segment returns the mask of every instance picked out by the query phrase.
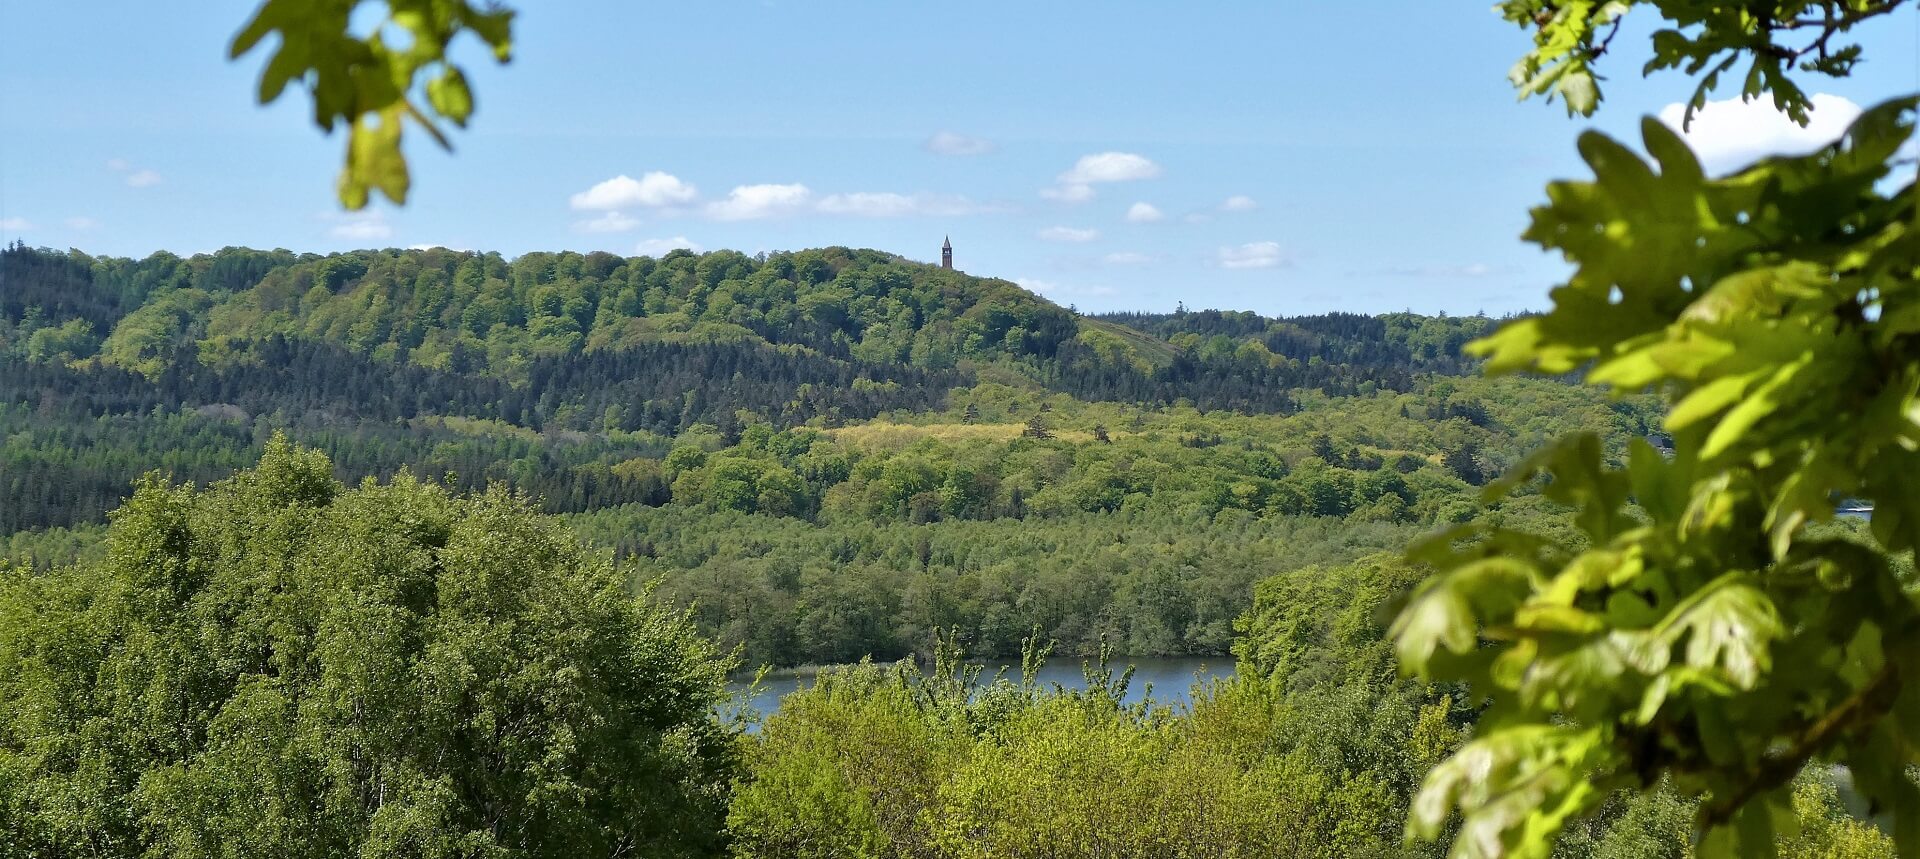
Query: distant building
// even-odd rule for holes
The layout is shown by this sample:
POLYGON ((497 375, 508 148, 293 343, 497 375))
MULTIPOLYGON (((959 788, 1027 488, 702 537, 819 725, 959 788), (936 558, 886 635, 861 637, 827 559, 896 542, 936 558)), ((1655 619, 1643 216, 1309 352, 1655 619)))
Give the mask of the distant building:
POLYGON ((943 243, 942 252, 942 267, 945 269, 953 269, 953 250, 949 235, 943 243))

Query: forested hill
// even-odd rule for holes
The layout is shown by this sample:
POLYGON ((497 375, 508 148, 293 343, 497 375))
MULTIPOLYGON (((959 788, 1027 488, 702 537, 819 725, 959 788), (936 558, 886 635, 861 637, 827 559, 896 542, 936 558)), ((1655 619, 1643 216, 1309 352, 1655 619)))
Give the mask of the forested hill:
MULTIPOLYGON (((581 538, 614 551, 673 603, 698 607, 699 628, 757 661, 797 663, 896 657, 924 647, 931 630, 962 628, 975 653, 1009 655, 1037 628, 1076 655, 1112 642, 1135 654, 1224 654, 1258 574, 1385 549, 1472 513, 1479 486, 1547 437, 1575 428, 1602 428, 1611 453, 1650 430, 1658 410, 1552 381, 1480 378, 1457 348, 1491 324, 1480 318, 1326 316, 1281 318, 1215 311, 1083 317, 1005 281, 977 278, 873 251, 832 248, 751 258, 731 251, 646 257, 382 250, 323 256, 235 249, 187 258, 114 259, 15 246, 0 252, 0 552, 39 567, 96 547, 97 526, 147 471, 206 485, 254 464, 276 434, 324 452, 339 480, 390 479, 402 470, 468 492, 499 482, 568 519, 581 538)), ((1507 510, 1529 520, 1543 515, 1536 496, 1507 510)))
POLYGON ((699 391, 693 406, 644 406, 611 416, 594 407, 592 419, 628 430, 677 431, 701 420, 724 423, 741 408, 790 424, 825 414, 859 420, 879 409, 909 408, 994 366, 1082 399, 1158 403, 1185 399, 1200 407, 1255 413, 1288 411, 1288 389, 1309 388, 1339 395, 1377 387, 1403 391, 1421 372, 1461 373, 1457 345, 1483 329, 1485 320, 1335 316, 1280 319, 1216 312, 1083 318, 1007 281, 973 277, 876 251, 833 248, 749 257, 734 251, 628 258, 601 253, 531 253, 508 262, 497 254, 386 250, 321 256, 232 248, 184 259, 163 252, 139 261, 14 246, 0 253, 0 342, 9 358, 37 363, 120 369, 157 381, 205 387, 200 371, 266 363, 272 350, 328 350, 324 362, 355 360, 454 376, 493 379, 554 403, 569 401, 577 391, 552 392, 554 384, 603 389, 610 375, 632 380, 635 366, 605 367, 616 356, 651 347, 645 366, 708 378, 731 369, 779 383, 771 389, 726 398, 697 384, 648 385, 699 391), (825 401, 801 386, 849 388, 853 379, 932 392, 825 401))
POLYGON ((1478 363, 1462 353, 1466 342, 1490 332, 1496 323, 1485 317, 1432 317, 1409 313, 1390 313, 1377 316, 1343 313, 1286 318, 1265 317, 1251 312, 1207 310, 1189 312, 1184 310, 1174 313, 1107 313, 1093 318, 1128 327, 1161 339, 1210 363, 1256 342, 1268 352, 1293 359, 1366 368, 1386 373, 1434 373, 1459 375, 1474 371, 1478 363))
POLYGON ((677 438, 697 429, 731 444, 750 425, 825 427, 963 408, 952 396, 987 382, 1084 401, 1257 414, 1293 414, 1304 397, 1412 391, 1425 377, 1468 370, 1455 347, 1485 327, 1485 319, 1335 316, 1277 319, 1225 312, 1083 317, 1004 280, 973 277, 877 251, 830 248, 750 257, 733 251, 627 258, 601 253, 532 253, 516 258, 441 249, 364 251, 326 256, 233 248, 183 259, 163 252, 137 261, 15 245, 0 252, 0 532, 94 521, 124 495, 131 479, 154 467, 188 480, 213 480, 252 460, 272 428, 325 448, 347 478, 408 467, 471 487, 502 479, 564 511, 664 499, 662 487, 611 470, 634 457, 662 457, 677 438))

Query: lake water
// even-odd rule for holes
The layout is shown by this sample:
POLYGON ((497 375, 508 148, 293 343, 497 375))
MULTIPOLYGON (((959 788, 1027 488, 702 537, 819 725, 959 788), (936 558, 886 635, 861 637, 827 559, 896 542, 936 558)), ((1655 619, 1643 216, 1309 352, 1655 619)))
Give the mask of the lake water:
MULTIPOLYGON (((1149 687, 1154 701, 1162 705, 1183 706, 1188 702, 1191 687, 1200 680, 1213 677, 1224 678, 1234 675, 1234 663, 1231 655, 1207 658, 1116 658, 1111 667, 1115 675, 1131 664, 1135 670, 1126 693, 1126 702, 1133 703, 1147 696, 1149 687)), ((815 671, 785 671, 768 675, 747 705, 763 718, 777 711, 782 696, 812 684, 815 671)), ((1080 660, 1060 658, 1048 662, 1039 672, 1037 679, 1042 688, 1051 689, 1055 683, 1069 689, 1080 689, 1086 686, 1080 660)), ((983 661, 982 682, 989 682, 999 668, 1006 667, 1008 679, 1018 681, 1020 670, 1018 661, 983 661)), ((728 690, 737 700, 748 692, 750 677, 729 682, 728 690)))

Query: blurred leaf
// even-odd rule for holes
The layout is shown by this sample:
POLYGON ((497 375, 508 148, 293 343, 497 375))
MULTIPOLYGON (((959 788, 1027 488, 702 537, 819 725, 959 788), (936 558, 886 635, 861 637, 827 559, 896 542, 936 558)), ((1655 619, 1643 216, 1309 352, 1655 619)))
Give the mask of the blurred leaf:
POLYGON ((338 182, 339 197, 346 209, 364 209, 375 189, 394 203, 404 204, 410 186, 402 141, 405 121, 414 121, 445 148, 449 143, 435 124, 435 117, 465 128, 475 105, 464 71, 449 59, 448 50, 461 33, 472 33, 491 48, 495 61, 505 63, 511 55, 511 10, 490 5, 479 9, 466 0, 387 0, 376 4, 385 10, 385 19, 360 36, 353 27, 354 13, 369 0, 266 0, 233 39, 228 52, 233 59, 253 51, 271 35, 279 35, 259 79, 258 98, 262 104, 277 100, 291 83, 302 83, 312 96, 314 123, 328 133, 341 123, 349 128, 346 163, 338 182), (391 28, 406 32, 405 49, 390 47, 382 33, 391 28), (416 103, 425 104, 432 116, 423 113, 416 103))

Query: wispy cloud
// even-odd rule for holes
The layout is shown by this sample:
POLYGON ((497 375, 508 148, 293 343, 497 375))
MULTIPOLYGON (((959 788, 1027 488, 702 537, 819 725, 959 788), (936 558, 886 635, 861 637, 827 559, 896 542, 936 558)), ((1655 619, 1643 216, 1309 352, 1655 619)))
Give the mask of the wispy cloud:
POLYGON ((726 199, 709 203, 706 208, 708 216, 718 220, 731 221, 761 219, 790 214, 802 210, 812 199, 812 191, 803 184, 758 184, 738 186, 732 189, 726 199))
POLYGON ((1151 223, 1165 220, 1165 214, 1158 207, 1146 202, 1136 202, 1126 211, 1125 218, 1130 223, 1151 223))
POLYGON ((363 242, 384 240, 392 236, 393 230, 382 212, 373 211, 348 214, 338 216, 339 222, 328 230, 328 235, 333 238, 348 241, 363 242))
POLYGON ((138 168, 125 158, 111 158, 106 163, 107 168, 112 172, 124 174, 124 184, 136 188, 146 188, 160 184, 163 180, 162 175, 152 169, 138 168))
POLYGON ((1501 273, 1507 269, 1489 265, 1481 261, 1463 264, 1429 264, 1396 266, 1363 272, 1367 274, 1400 277, 1443 278, 1482 278, 1501 273))
POLYGON ((823 214, 865 217, 884 218, 915 216, 959 216, 1002 210, 998 207, 977 203, 963 196, 926 194, 911 195, 889 192, 855 192, 830 195, 820 200, 815 208, 823 214))
POLYGON ((1289 262, 1279 243, 1271 241, 1249 242, 1236 246, 1219 248, 1216 254, 1216 262, 1220 267, 1230 269, 1259 269, 1281 267, 1289 262))
POLYGON ((1073 167, 1058 177, 1058 181, 1063 184, 1088 184, 1132 181, 1156 178, 1162 174, 1162 168, 1151 160, 1138 154, 1119 152, 1105 152, 1082 156, 1073 167))
POLYGON ((11 216, 7 217, 0 217, 0 230, 16 232, 28 231, 35 229, 35 225, 24 217, 11 216))
POLYGON ((608 210, 597 217, 587 220, 574 222, 575 229, 585 232, 596 233, 612 233, 629 231, 640 225, 639 219, 616 210, 608 210))
POLYGON ((1045 241, 1065 243, 1085 243, 1099 239, 1100 234, 1097 229, 1087 228, 1075 228, 1063 226, 1054 226, 1042 230, 1037 233, 1037 237, 1045 241))
POLYGON ((84 216, 75 216, 64 219, 64 223, 67 228, 78 231, 85 231, 95 229, 100 226, 100 222, 93 218, 84 216))
POLYGON ((1110 296, 1116 292, 1112 287, 1101 285, 1078 285, 1034 278, 1016 278, 1015 282, 1024 288, 1051 298, 1094 297, 1110 296))
POLYGON ((1241 212, 1252 211, 1258 208, 1258 204, 1252 197, 1244 195, 1235 195, 1226 199, 1220 206, 1222 211, 1231 212, 1241 212))
POLYGON ((635 247, 635 253, 640 255, 657 257, 676 249, 686 249, 696 253, 703 251, 703 247, 684 236, 675 236, 670 238, 653 238, 640 241, 635 247))
POLYGON ((624 174, 608 179, 570 197, 570 205, 577 210, 615 210, 640 207, 656 208, 688 204, 699 195, 695 187, 666 172, 650 171, 638 181, 624 174))
POLYGON ((1138 252, 1116 252, 1102 256, 1102 262, 1108 265, 1117 266, 1137 266, 1149 264, 1157 260, 1155 256, 1138 252))
POLYGON ((935 154, 947 156, 976 156, 992 153, 997 147, 992 141, 947 130, 942 130, 931 136, 923 145, 924 150, 935 154))
POLYGON ((1155 178, 1162 174, 1162 168, 1152 160, 1138 154, 1121 152, 1103 152, 1083 156, 1069 169, 1058 176, 1054 185, 1041 190, 1040 195, 1047 199, 1072 203, 1083 202, 1097 195, 1093 186, 1097 184, 1134 181, 1155 178))
POLYGON ((1093 198, 1096 194, 1092 186, 1087 184, 1065 184, 1043 188, 1039 193, 1043 198, 1060 202, 1075 203, 1084 202, 1093 198))

